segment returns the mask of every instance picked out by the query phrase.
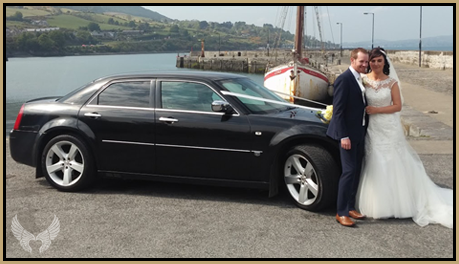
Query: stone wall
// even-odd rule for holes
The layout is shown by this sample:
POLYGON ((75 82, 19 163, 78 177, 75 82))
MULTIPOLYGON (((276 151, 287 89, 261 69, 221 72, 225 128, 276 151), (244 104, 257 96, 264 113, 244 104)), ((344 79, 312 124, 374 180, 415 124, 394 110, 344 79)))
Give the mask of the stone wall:
MULTIPOLYGON (((421 67, 424 67, 440 69, 454 69, 454 52, 426 51, 421 51, 421 67)), ((395 62, 399 62, 401 63, 415 65, 419 65, 419 51, 388 51, 391 60, 395 62)))
MULTIPOLYGON (((290 50, 271 50, 268 57, 267 50, 261 50, 259 51, 221 51, 219 56, 218 51, 205 51, 205 58, 222 58, 226 59, 231 58, 248 58, 249 60, 255 58, 271 61, 281 60, 280 61, 290 60, 292 56, 290 50)), ((421 51, 421 66, 424 67, 442 69, 454 69, 454 51, 421 51)), ((392 61, 412 65, 419 65, 419 51, 387 50, 388 54, 392 61)), ((340 50, 334 50, 325 52, 330 59, 332 53, 336 59, 349 60, 350 52, 352 50, 343 50, 343 57, 339 58, 340 50)), ((323 51, 307 51, 308 57, 313 58, 317 58, 323 56, 323 51)), ((201 52, 202 51, 193 51, 189 56, 196 57, 200 56, 201 52)))
POLYGON ((263 59, 259 59, 255 57, 245 57, 241 56, 241 57, 188 57, 178 57, 176 67, 181 68, 189 68, 207 70, 217 71, 232 72, 240 72, 251 73, 264 74, 267 63, 267 61, 263 59))

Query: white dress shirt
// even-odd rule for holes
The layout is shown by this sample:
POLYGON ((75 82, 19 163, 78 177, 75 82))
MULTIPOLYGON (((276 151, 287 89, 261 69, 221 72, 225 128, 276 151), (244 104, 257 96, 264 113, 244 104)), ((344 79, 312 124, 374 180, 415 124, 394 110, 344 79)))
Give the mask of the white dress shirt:
MULTIPOLYGON (((365 105, 366 102, 365 97, 365 88, 362 82, 362 79, 361 74, 356 71, 350 66, 349 68, 350 70, 353 74, 356 79, 357 82, 362 92, 362 99, 365 105)), ((364 109, 363 116, 362 126, 365 126, 365 117, 366 113, 364 109)))

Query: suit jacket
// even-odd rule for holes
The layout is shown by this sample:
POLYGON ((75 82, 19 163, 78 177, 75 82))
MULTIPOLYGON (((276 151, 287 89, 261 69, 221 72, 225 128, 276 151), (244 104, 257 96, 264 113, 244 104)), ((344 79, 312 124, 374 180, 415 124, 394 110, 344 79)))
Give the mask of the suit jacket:
POLYGON ((366 127, 368 124, 368 115, 365 114, 366 100, 364 101, 362 95, 362 91, 356 79, 350 69, 348 69, 337 78, 334 84, 333 115, 327 131, 327 135, 332 138, 339 141, 343 138, 348 137, 353 141, 363 139, 366 127), (361 126, 365 117, 365 126, 361 126))

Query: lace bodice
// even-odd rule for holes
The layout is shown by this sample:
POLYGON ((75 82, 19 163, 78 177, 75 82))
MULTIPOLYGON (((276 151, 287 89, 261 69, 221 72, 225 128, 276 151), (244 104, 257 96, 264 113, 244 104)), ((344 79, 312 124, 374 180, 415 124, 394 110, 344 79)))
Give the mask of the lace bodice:
POLYGON ((365 93, 368 105, 370 106, 381 107, 388 106, 392 104, 391 91, 392 87, 397 81, 390 77, 385 80, 381 81, 370 80, 365 74, 362 79, 364 85, 366 89, 365 93))
MULTIPOLYGON (((399 112, 388 114, 372 114, 370 116, 365 145, 366 152, 371 153, 376 148, 385 153, 392 150, 400 150, 404 139, 403 129, 401 125, 400 116, 399 112)), ((362 80, 366 89, 365 92, 368 106, 383 107, 392 105, 392 101, 391 90, 393 86, 397 81, 390 77, 382 81, 378 81, 370 80, 367 76, 363 76, 362 80)))

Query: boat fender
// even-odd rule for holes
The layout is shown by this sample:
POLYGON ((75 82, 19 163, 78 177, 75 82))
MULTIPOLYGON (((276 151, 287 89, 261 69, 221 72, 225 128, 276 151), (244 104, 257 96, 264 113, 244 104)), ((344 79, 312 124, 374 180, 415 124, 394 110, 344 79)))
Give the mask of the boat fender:
POLYGON ((333 96, 334 90, 334 86, 333 85, 329 85, 327 89, 328 94, 331 98, 333 96))

